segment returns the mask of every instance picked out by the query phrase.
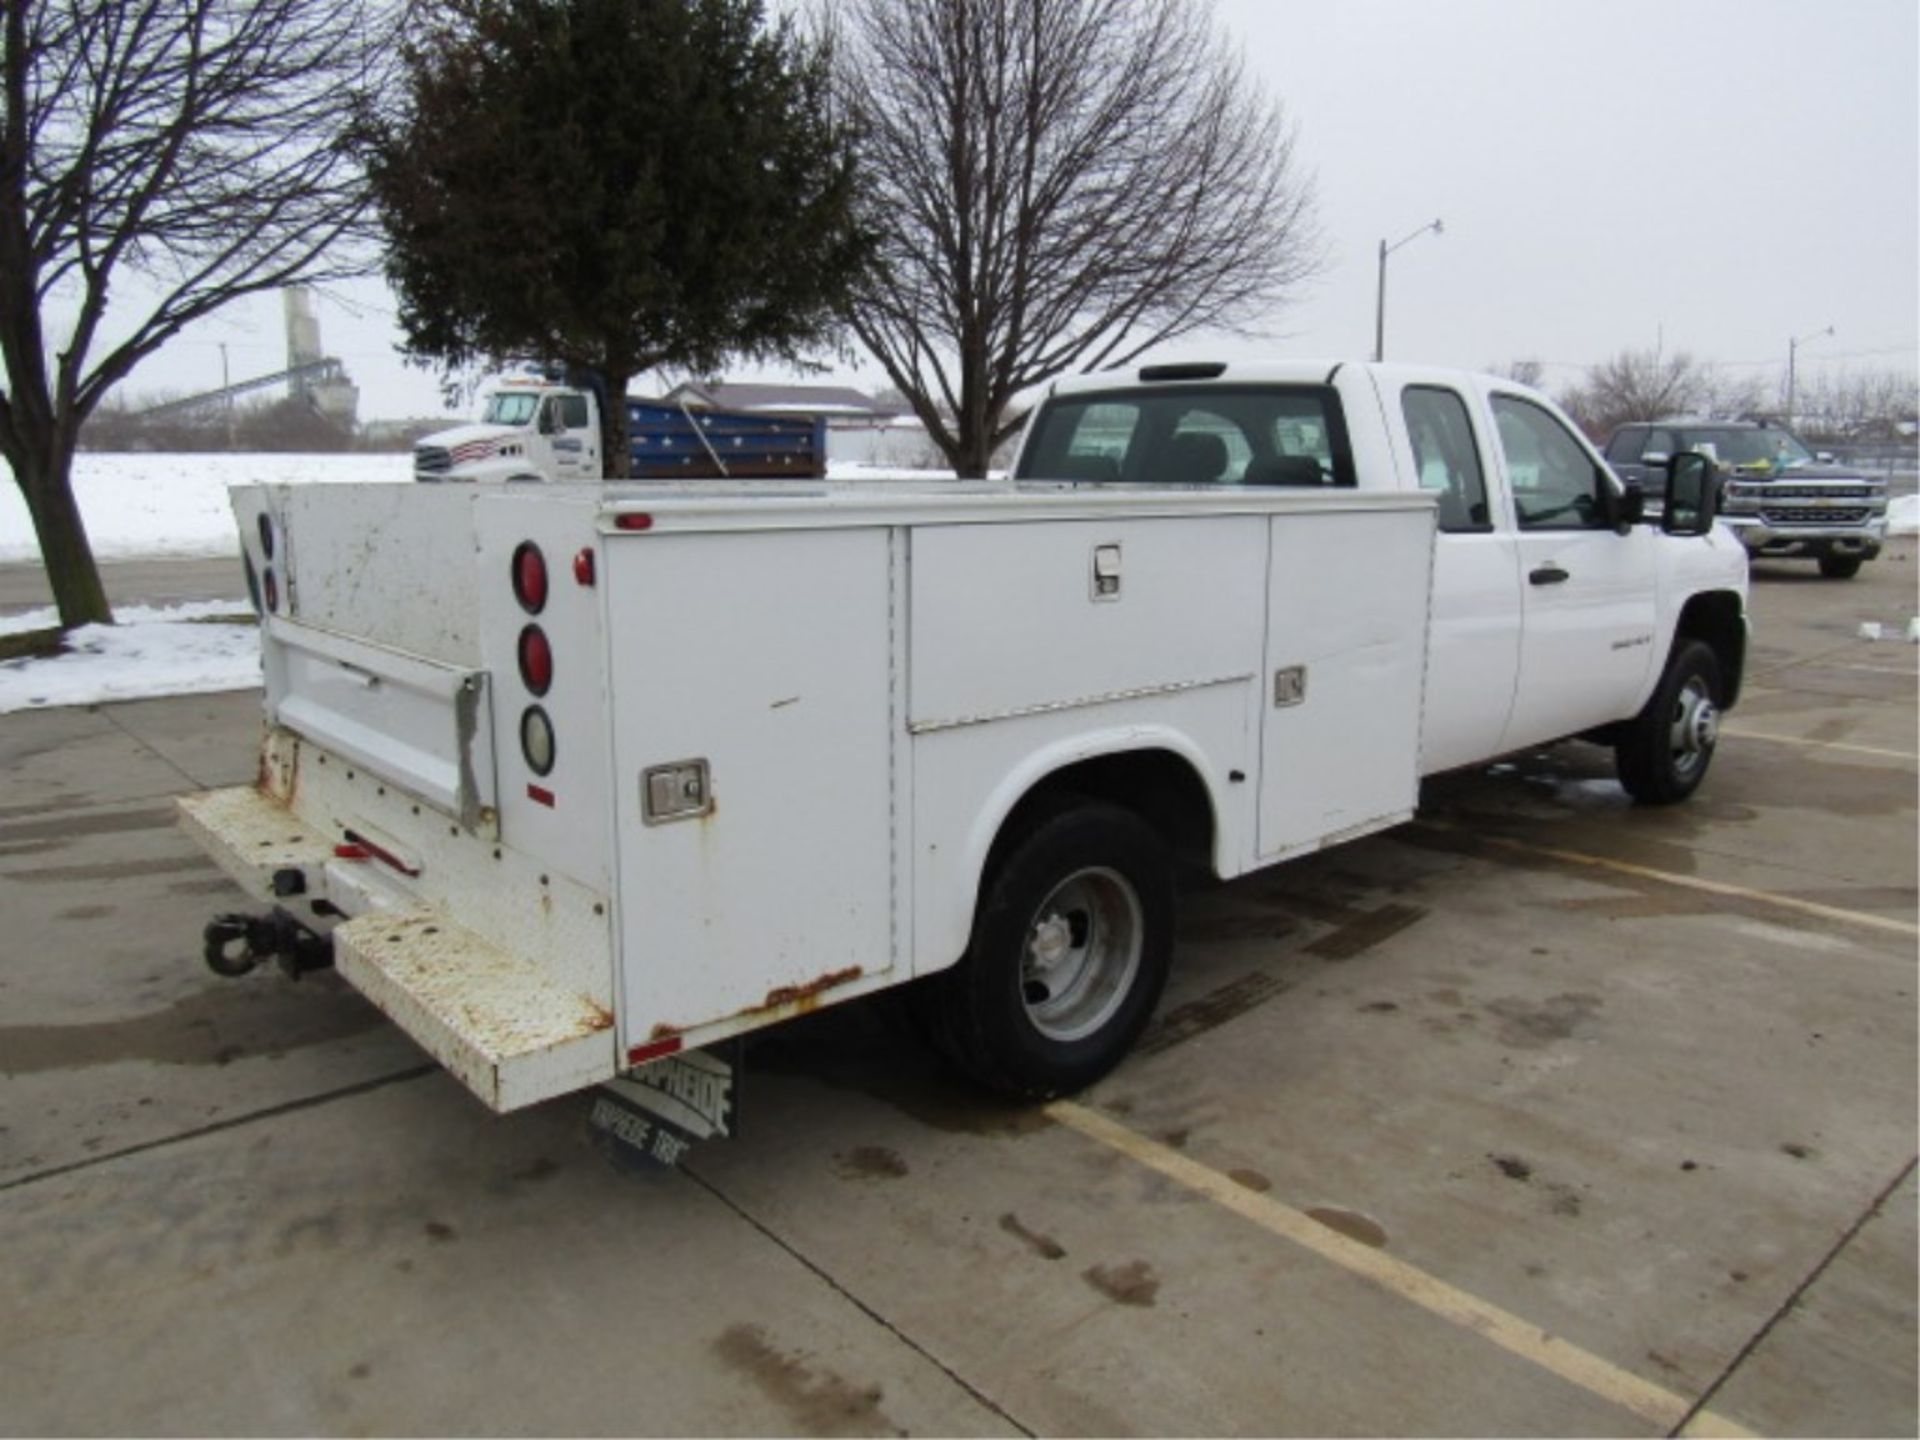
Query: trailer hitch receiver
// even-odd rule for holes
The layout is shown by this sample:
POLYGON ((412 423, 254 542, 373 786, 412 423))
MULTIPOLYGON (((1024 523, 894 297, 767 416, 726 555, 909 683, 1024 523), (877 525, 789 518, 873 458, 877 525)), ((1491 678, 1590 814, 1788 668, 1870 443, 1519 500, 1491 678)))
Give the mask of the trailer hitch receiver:
POLYGON ((332 967, 332 943, 301 924, 285 909, 277 908, 269 914, 256 916, 239 913, 220 914, 208 923, 203 931, 205 961, 216 974, 233 979, 252 972, 263 960, 276 959, 290 980, 310 971, 332 967))

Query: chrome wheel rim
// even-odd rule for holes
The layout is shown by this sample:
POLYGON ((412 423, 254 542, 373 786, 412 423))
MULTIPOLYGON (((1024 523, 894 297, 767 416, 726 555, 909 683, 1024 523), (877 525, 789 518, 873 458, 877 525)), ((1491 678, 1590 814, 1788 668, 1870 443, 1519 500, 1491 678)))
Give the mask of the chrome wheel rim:
POLYGON ((1717 740, 1719 712, 1705 680, 1696 675, 1689 678, 1676 697, 1669 733, 1669 748, 1672 771, 1678 779, 1689 780, 1705 766, 1717 740))
POLYGON ((1133 887, 1117 870, 1093 866, 1068 876, 1039 904, 1026 929, 1022 949, 1020 979, 1023 1005, 1034 1028, 1051 1041, 1070 1042, 1090 1036, 1111 1020, 1124 1003, 1140 967, 1144 934, 1143 908, 1133 887))

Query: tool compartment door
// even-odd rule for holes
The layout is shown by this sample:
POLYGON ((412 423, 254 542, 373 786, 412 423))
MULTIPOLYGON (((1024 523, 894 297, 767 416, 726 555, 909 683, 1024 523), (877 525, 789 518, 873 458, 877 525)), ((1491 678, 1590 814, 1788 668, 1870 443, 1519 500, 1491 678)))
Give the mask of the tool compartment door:
POLYGON ((826 992, 891 969, 894 922, 892 777, 895 745, 890 539, 886 528, 650 534, 618 538, 605 548, 617 835, 622 1039, 627 1048, 736 1017, 749 1024, 810 1008, 826 992), (649 786, 665 774, 660 790, 674 790, 679 814, 649 813, 649 786), (685 783, 696 775, 705 793, 689 799, 685 783))
POLYGON ((1419 743, 1425 672, 1434 512, 1416 499, 1411 508, 1273 517, 1270 521, 1268 624, 1258 839, 1260 858, 1270 860, 1409 816, 1417 804, 1419 743))

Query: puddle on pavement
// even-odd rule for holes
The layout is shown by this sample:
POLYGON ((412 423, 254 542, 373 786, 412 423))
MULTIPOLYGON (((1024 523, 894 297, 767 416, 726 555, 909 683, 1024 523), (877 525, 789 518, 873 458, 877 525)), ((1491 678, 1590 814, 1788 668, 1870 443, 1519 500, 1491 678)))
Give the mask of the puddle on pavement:
POLYGON ((1306 1212, 1312 1219, 1343 1236, 1374 1248, 1385 1248, 1388 1239, 1387 1232, 1378 1222, 1360 1213, 1335 1207, 1315 1207, 1306 1212))

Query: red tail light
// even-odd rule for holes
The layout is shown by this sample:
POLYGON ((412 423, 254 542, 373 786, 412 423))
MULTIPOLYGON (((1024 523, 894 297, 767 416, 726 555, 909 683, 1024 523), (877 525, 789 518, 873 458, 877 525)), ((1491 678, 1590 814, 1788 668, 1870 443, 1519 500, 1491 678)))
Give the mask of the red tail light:
POLYGON ((549 581, 545 560, 539 548, 530 541, 519 545, 512 555, 512 582, 515 595, 522 607, 531 614, 538 614, 543 610, 548 595, 549 581))
POLYGON ((544 696, 551 686, 554 672, 554 659, 551 645, 541 628, 536 625, 526 625, 520 634, 518 645, 518 658, 521 677, 527 689, 536 696, 544 696))
POLYGON ((653 524, 653 515, 634 511, 617 514, 614 521, 616 528, 625 531, 636 532, 649 530, 653 524))
POLYGON ((278 612, 279 607, 279 586, 274 570, 270 566, 265 569, 262 581, 267 610, 278 612))
POLYGON ((592 587, 596 581, 594 551, 589 548, 582 548, 573 558, 572 564, 574 576, 578 584, 583 587, 592 587))

